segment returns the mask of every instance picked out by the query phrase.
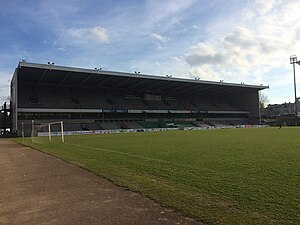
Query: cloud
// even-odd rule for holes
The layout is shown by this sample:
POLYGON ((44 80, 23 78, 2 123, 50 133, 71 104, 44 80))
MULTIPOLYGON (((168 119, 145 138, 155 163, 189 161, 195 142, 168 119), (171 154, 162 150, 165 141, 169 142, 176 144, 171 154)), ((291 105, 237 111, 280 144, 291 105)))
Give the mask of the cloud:
MULTIPOLYGON (((86 43, 88 40, 88 29, 84 28, 80 28, 76 29, 72 28, 67 30, 66 34, 63 39, 69 39, 70 40, 69 44, 71 42, 75 42, 86 43)), ((65 40, 63 41, 67 42, 65 40)))
MULTIPOLYGON (((148 19, 146 19, 152 23, 152 24, 157 23, 165 19, 168 19, 179 14, 180 13, 184 11, 193 5, 196 1, 194 0, 184 0, 186 1, 178 0, 163 0, 165 1, 157 0, 147 0, 146 3, 146 8, 148 19)), ((174 19, 170 21, 174 23, 178 23, 177 19, 173 18, 174 19)))
POLYGON ((6 90, 9 89, 9 85, 7 84, 3 84, 5 85, 0 85, 0 91, 6 90))
POLYGON ((9 101, 9 86, 11 85, 7 84, 3 84, 5 85, 0 85, 0 107, 5 101, 9 101))
POLYGON ((110 42, 106 29, 98 26, 99 27, 94 27, 89 29, 90 34, 92 35, 94 39, 101 43, 110 43, 110 42))
POLYGON ((151 36, 152 39, 159 42, 166 42, 170 39, 167 37, 165 37, 155 33, 152 33, 151 36))
POLYGON ((187 57, 187 61, 191 66, 195 66, 197 67, 199 66, 213 64, 213 65, 220 64, 224 63, 226 59, 223 54, 217 53, 217 52, 213 45, 208 43, 199 43, 196 45, 191 47, 191 51, 188 53, 187 57))
MULTIPOLYGON (((67 51, 66 50, 66 47, 58 41, 54 41, 52 45, 55 49, 56 47, 56 50, 63 52, 67 51)), ((46 44, 48 42, 46 42, 44 41, 42 42, 46 44)))
POLYGON ((153 33, 150 35, 156 45, 156 46, 158 50, 162 50, 163 49, 162 44, 168 41, 169 41, 170 38, 156 33, 153 33))
POLYGON ((267 0, 269 1, 261 0, 257 0, 255 1, 256 5, 256 9, 259 13, 260 15, 264 15, 271 11, 274 6, 276 2, 276 0, 267 0))
MULTIPOLYGON (((250 20, 247 16, 242 23, 232 24, 233 29, 229 33, 225 33, 223 37, 199 42, 191 47, 186 56, 186 60, 190 67, 190 74, 208 79, 224 79, 228 81, 234 81, 241 80, 252 83, 265 83, 275 70, 289 70, 289 54, 295 54, 300 51, 300 41, 298 38, 300 30, 300 26, 295 21, 300 21, 300 16, 294 9, 300 10, 300 3, 294 2, 283 3, 280 5, 275 1, 257 1, 246 10, 248 15, 252 15, 250 20), (292 16, 289 15, 293 12, 292 16)), ((277 81, 280 83, 280 79, 272 81, 275 86, 277 81)))
POLYGON ((10 97, 8 96, 0 96, 0 105, 1 107, 4 103, 5 102, 9 102, 10 101, 10 97))
POLYGON ((267 14, 272 11, 272 10, 276 5, 276 0, 270 0, 266 1, 262 0, 255 0, 251 8, 250 1, 251 0, 248 0, 246 8, 243 10, 242 14, 242 18, 246 20, 250 20, 255 19, 256 16, 263 16, 267 14))
POLYGON ((68 33, 68 37, 65 38, 69 39, 67 38, 71 39, 71 41, 84 44, 89 44, 91 40, 92 41, 99 43, 107 44, 111 42, 109 38, 107 30, 104 28, 99 26, 95 26, 97 27, 85 28, 70 29, 66 32, 68 33))

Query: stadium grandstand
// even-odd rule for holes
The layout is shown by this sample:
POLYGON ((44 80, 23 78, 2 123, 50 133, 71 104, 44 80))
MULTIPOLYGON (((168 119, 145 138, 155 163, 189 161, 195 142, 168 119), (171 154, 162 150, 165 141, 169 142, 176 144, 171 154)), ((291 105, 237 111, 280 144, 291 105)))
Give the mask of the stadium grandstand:
POLYGON ((242 83, 237 84, 233 83, 205 81, 204 80, 175 78, 171 76, 158 76, 136 73, 129 73, 106 71, 99 69, 88 69, 59 66, 50 63, 46 64, 39 64, 22 61, 18 65, 14 73, 11 84, 10 122, 5 123, 11 125, 11 131, 20 135, 20 131, 24 130, 26 136, 30 135, 32 120, 47 123, 55 121, 64 121, 64 131, 91 131, 98 130, 102 131, 111 130, 134 129, 138 131, 145 129, 168 128, 202 128, 236 126, 248 124, 255 124, 259 122, 259 91, 269 87, 261 85, 249 85, 242 83))

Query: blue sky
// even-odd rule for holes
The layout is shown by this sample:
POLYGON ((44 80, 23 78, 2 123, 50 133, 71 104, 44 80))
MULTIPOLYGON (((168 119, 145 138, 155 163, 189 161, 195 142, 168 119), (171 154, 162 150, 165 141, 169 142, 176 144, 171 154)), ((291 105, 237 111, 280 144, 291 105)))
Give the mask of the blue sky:
MULTIPOLYGON (((199 78, 205 80, 222 80, 229 82, 270 85, 270 89, 264 91, 271 103, 280 103, 294 101, 293 83, 293 72, 289 60, 290 55, 295 54, 300 57, 300 4, 299 0, 191 0, 65 0, 0 0, 0 103, 7 99, 9 95, 9 85, 14 69, 19 61, 25 58, 28 62, 45 63, 50 61, 60 65, 88 68, 101 67, 106 70, 130 72, 137 71, 147 74, 162 75, 170 74, 174 77, 199 78)), ((300 96, 300 66, 296 65, 298 96, 300 96)))

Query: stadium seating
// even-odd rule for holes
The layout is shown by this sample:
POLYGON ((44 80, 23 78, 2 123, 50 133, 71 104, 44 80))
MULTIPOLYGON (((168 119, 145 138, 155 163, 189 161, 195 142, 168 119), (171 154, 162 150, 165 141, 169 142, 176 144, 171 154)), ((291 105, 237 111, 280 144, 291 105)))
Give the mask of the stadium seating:
POLYGON ((95 90, 95 92, 83 89, 75 91, 70 88, 59 88, 53 91, 53 88, 45 87, 39 87, 39 89, 29 89, 23 90, 23 94, 19 97, 19 107, 24 108, 65 108, 76 109, 80 108, 85 109, 124 109, 147 110, 151 109, 154 110, 193 110, 216 111, 239 111, 244 110, 243 105, 239 103, 236 107, 232 102, 225 99, 215 98, 199 98, 183 96, 171 97, 162 97, 161 101, 157 100, 147 100, 143 99, 143 96, 133 96, 116 91, 111 93, 104 90, 95 90))
MULTIPOLYGON (((117 90, 96 89, 94 90, 85 89, 61 88, 46 87, 41 86, 37 89, 24 86, 25 90, 21 90, 23 94, 19 97, 19 108, 66 109, 91 109, 114 110, 179 110, 214 111, 239 111, 243 110, 243 104, 235 103, 228 99, 187 96, 168 96, 153 100, 145 99, 143 95, 131 94, 117 90)), ((137 114, 131 113, 112 113, 106 112, 85 116, 69 114, 63 117, 65 131, 100 130, 125 129, 162 128, 168 128, 201 127, 199 128, 222 127, 220 128, 246 124, 247 119, 237 118, 233 120, 214 121, 212 117, 209 121, 196 121, 194 115, 175 112, 163 113, 141 113, 137 114), (190 122, 184 121, 190 117, 195 121, 190 122), (153 119, 153 121, 147 121, 147 119, 153 119)), ((59 118, 54 119, 45 117, 43 122, 56 121, 62 120, 59 118)), ((30 122, 24 126, 28 135, 31 129, 30 122)))
POLYGON ((140 129, 145 128, 136 122, 126 122, 127 127, 130 129, 140 129))
POLYGON ((186 121, 176 121, 176 123, 175 123, 177 127, 195 127, 195 125, 190 122, 186 121))
POLYGON ((138 123, 144 128, 158 128, 158 126, 157 122, 151 121, 146 121, 138 123))
POLYGON ((109 121, 103 121, 105 122, 101 122, 100 125, 104 130, 110 130, 117 129, 121 129, 117 122, 109 121))

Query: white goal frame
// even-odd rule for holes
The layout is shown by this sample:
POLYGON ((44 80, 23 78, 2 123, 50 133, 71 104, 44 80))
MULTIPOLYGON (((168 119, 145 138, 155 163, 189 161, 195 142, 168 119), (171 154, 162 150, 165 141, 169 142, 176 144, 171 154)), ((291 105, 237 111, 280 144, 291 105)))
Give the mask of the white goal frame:
POLYGON ((61 128, 61 139, 64 144, 64 130, 63 121, 58 121, 60 122, 54 122, 48 123, 48 131, 49 141, 50 141, 52 140, 51 135, 51 125, 58 124, 60 124, 61 128))
MULTIPOLYGON (((64 126, 63 121, 56 121, 58 122, 43 123, 45 124, 41 126, 48 127, 48 132, 47 130, 48 136, 49 141, 52 141, 51 128, 51 126, 56 124, 60 124, 61 136, 61 140, 64 144, 65 141, 64 136, 64 126)), ((34 125, 35 127, 34 122, 36 121, 32 120, 32 128, 31 137, 33 141, 34 131, 34 125)))

